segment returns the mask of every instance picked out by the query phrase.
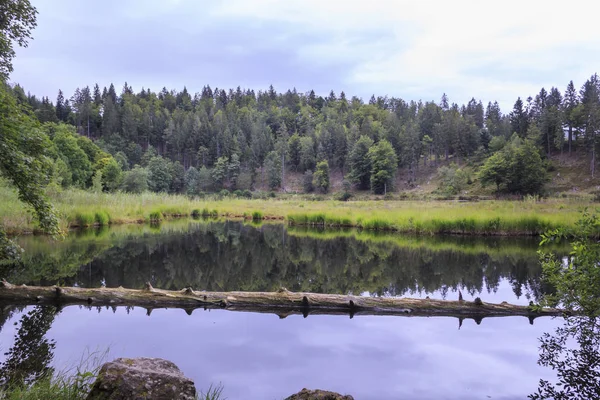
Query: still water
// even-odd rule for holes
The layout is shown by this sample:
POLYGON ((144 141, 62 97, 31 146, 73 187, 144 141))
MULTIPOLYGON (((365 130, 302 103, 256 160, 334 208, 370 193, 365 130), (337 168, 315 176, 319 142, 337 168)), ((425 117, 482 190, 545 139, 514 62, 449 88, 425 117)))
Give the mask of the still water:
MULTIPOLYGON (((37 334, 53 346, 41 346, 38 339, 27 350, 31 359, 43 360, 60 370, 77 363, 86 351, 109 351, 106 358, 143 356, 166 358, 175 362, 200 390, 221 382, 228 399, 281 399, 307 386, 351 394, 358 399, 522 399, 537 389, 539 379, 553 380, 553 372, 537 365, 539 337, 562 323, 558 319, 537 318, 532 326, 524 317, 486 318, 479 324, 469 319, 460 326, 457 318, 384 317, 380 316, 290 316, 282 320, 277 315, 214 310, 196 310, 189 316, 182 310, 155 309, 148 317, 145 309, 67 307, 57 312, 51 308, 18 308, 6 306, 0 316, 0 352, 5 353, 12 347, 24 316, 34 314, 37 334)), ((535 240, 510 238, 410 237, 395 235, 375 235, 351 230, 318 232, 268 224, 259 226, 228 221, 180 221, 156 227, 134 226, 77 232, 58 244, 42 237, 21 237, 18 242, 26 249, 23 268, 6 268, 1 274, 13 283, 73 285, 91 287, 141 287, 147 281, 163 289, 229 290, 268 291, 284 287, 290 290, 382 296, 403 296, 457 299, 459 289, 467 300, 479 296, 485 301, 526 304, 543 294, 535 240)), ((44 365, 23 363, 33 374, 44 365)))

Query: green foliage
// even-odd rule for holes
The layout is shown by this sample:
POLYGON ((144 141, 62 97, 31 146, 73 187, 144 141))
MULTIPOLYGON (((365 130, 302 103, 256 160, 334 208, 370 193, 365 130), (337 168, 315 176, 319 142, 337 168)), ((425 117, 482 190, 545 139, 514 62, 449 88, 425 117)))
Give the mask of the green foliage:
POLYGON ((96 221, 95 216, 96 215, 88 212, 79 212, 75 214, 75 219, 77 226, 82 227, 86 227, 94 225, 95 221, 96 221))
POLYGON ((350 181, 357 185, 358 188, 362 190, 366 190, 370 188, 371 181, 370 181, 372 169, 371 163, 371 159, 369 155, 369 150, 374 144, 373 140, 366 136, 361 136, 357 142, 355 143, 349 156, 350 172, 349 177, 350 181))
POLYGON ((237 154, 233 154, 228 165, 227 166, 227 170, 229 178, 230 183, 232 188, 238 188, 238 178, 240 174, 240 167, 241 169, 239 157, 237 154))
POLYGON ((198 174, 198 184, 201 192, 204 192, 209 191, 213 189, 213 182, 212 175, 211 171, 207 168, 203 166, 199 169, 198 174))
POLYGON ((299 170, 304 171, 315 168, 316 157, 315 146, 313 138, 309 136, 299 138, 299 170))
POLYGON ((450 166, 444 166, 439 168, 437 173, 440 180, 439 189, 442 194, 449 195, 456 195, 465 189, 470 179, 468 173, 464 170, 460 168, 455 164, 451 164, 450 166))
POLYGON ((109 225, 110 223, 110 216, 107 212, 103 211, 100 211, 96 212, 94 217, 95 223, 101 226, 109 225))
POLYGON ((225 182, 227 176, 228 158, 224 156, 218 159, 213 168, 211 173, 213 182, 217 187, 222 188, 225 182))
POLYGON ((278 154, 273 151, 268 154, 265 160, 265 167, 267 171, 269 188, 273 190, 277 188, 281 185, 281 160, 278 154))
POLYGON ((148 190, 148 179, 149 177, 148 170, 137 165, 129 171, 125 172, 123 179, 122 185, 122 189, 126 192, 131 193, 141 193, 148 190))
POLYGON ((263 219, 264 217, 263 213, 260 211, 253 211, 252 214, 252 218, 254 221, 258 221, 263 219))
POLYGON ((0 84, 0 175, 8 179, 18 192, 19 200, 30 206, 42 230, 55 235, 60 232, 58 221, 54 209, 47 199, 44 193, 44 186, 50 179, 53 164, 48 153, 52 143, 41 130, 38 123, 31 119, 24 109, 18 106, 14 98, 6 89, 5 85, 0 84))
POLYGON ((300 136, 296 133, 290 137, 288 143, 289 152, 290 164, 294 169, 298 169, 301 163, 301 145, 300 136))
POLYGON ((313 172, 309 169, 304 172, 303 179, 303 189, 305 193, 310 193, 314 190, 313 181, 313 172))
POLYGON ((100 193, 103 191, 102 178, 103 178, 101 169, 100 171, 99 169, 98 172, 97 170, 92 178, 92 186, 91 188, 93 193, 100 193))
POLYGON ((169 192, 172 180, 170 162, 162 157, 158 156, 151 158, 148 164, 148 186, 151 191, 156 192, 169 192))
POLYGON ((547 179, 547 175, 544 163, 538 151, 531 141, 520 139, 517 135, 514 135, 511 140, 502 150, 495 153, 486 161, 479 171, 479 178, 483 186, 491 184, 495 184, 498 191, 505 190, 510 193, 529 194, 533 194, 541 192, 547 179))
POLYGON ((153 210, 155 211, 150 212, 149 216, 149 220, 152 221, 157 222, 155 221, 160 221, 163 219, 163 215, 162 211, 158 210, 153 210))
POLYGON ((200 190, 199 179, 200 175, 197 169, 191 166, 185 173, 184 178, 185 190, 188 195, 196 195, 200 193, 201 189, 200 190))
POLYGON ((13 71, 12 60, 16 54, 12 44, 16 44, 21 47, 27 47, 28 39, 32 39, 31 32, 37 25, 36 17, 37 13, 36 8, 32 6, 28 0, 8 0, 2 2, 2 12, 3 18, 0 19, 0 76, 3 80, 7 79, 9 74, 13 71))
POLYGON ((329 165, 327 160, 324 160, 317 163, 316 169, 313 175, 313 187, 318 191, 322 193, 327 193, 329 188, 330 183, 329 170, 329 165))
POLYGON ((494 136, 496 137, 492 137, 489 143, 488 148, 491 153, 495 153, 503 149, 506 144, 506 140, 504 137, 500 136, 494 136))
MULTIPOLYGON (((600 234, 600 222, 597 215, 584 211, 571 235, 575 235, 571 241, 572 250, 569 259, 565 261, 553 253, 540 251, 540 257, 545 280, 555 288, 555 293, 546 296, 546 302, 551 305, 559 305, 571 312, 579 313, 591 317, 600 317, 600 267, 597 262, 600 258, 600 244, 596 239, 600 234)), ((542 245, 562 240, 566 237, 567 233, 561 229, 554 229, 544 234, 540 243, 542 245)))
POLYGON ((370 161, 371 169, 370 184, 371 182, 371 189, 374 193, 379 194, 389 191, 393 188, 393 181, 398 162, 395 152, 391 144, 386 140, 382 140, 370 148, 369 149, 367 154, 370 161))
POLYGON ((207 390, 206 392, 201 391, 198 395, 198 400, 220 400, 224 399, 223 394, 224 387, 220 384, 216 386, 214 386, 211 384, 207 390))
POLYGON ((65 125, 60 125, 54 137, 53 141, 56 146, 63 161, 69 166, 69 170, 71 171, 73 184, 79 187, 84 188, 88 186, 89 179, 91 178, 93 173, 92 164, 86 153, 80 148, 77 141, 76 134, 72 133, 70 128, 65 125))
POLYGON ((116 160, 122 171, 126 171, 130 168, 127 156, 126 155, 123 151, 119 151, 114 155, 114 159, 116 160))
POLYGON ((169 193, 178 193, 182 192, 185 186, 185 171, 183 167, 179 161, 175 161, 169 164, 169 174, 171 178, 169 189, 169 193))
POLYGON ((120 187, 122 183, 123 175, 121 167, 116 160, 112 157, 110 157, 101 169, 96 172, 101 174, 101 178, 103 189, 106 191, 112 192, 116 190, 120 187))

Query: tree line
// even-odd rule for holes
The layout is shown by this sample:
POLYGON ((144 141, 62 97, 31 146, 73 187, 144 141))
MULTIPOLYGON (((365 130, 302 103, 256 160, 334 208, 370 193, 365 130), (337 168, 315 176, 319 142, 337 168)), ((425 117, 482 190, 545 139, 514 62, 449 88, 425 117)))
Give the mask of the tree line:
POLYGON ((366 103, 357 97, 348 98, 344 92, 321 97, 313 92, 299 93, 294 89, 279 94, 272 86, 265 90, 203 88, 201 92, 193 95, 185 88, 181 91, 163 89, 157 93, 145 88, 136 94, 126 82, 119 94, 113 84, 102 89, 98 86, 78 88, 69 99, 60 90, 55 102, 28 94, 18 84, 11 89, 19 104, 27 104, 51 137, 58 131, 59 149, 56 169, 62 173, 62 186, 92 187, 96 171, 101 171, 102 177, 96 178, 104 190, 187 192, 193 194, 224 189, 252 189, 256 182, 265 182, 271 189, 286 188, 286 172, 305 173, 305 190, 329 191, 329 171, 336 170, 358 189, 382 193, 393 189, 394 175, 398 168, 405 168, 414 175, 420 165, 436 164, 442 159, 485 161, 481 174, 482 184, 495 184, 498 190, 519 193, 540 192, 545 179, 544 158, 553 153, 584 151, 590 155, 590 173, 594 175, 600 125, 600 84, 596 73, 577 91, 573 82, 569 82, 564 93, 553 87, 525 100, 517 99, 511 112, 503 115, 497 102, 490 102, 485 106, 473 98, 465 105, 452 104, 444 93, 439 102, 406 101, 396 97, 374 96, 366 103), (67 130, 93 165, 82 174, 79 169, 85 162, 73 158, 73 146, 64 152, 67 130), (92 143, 98 150, 91 151, 92 143))

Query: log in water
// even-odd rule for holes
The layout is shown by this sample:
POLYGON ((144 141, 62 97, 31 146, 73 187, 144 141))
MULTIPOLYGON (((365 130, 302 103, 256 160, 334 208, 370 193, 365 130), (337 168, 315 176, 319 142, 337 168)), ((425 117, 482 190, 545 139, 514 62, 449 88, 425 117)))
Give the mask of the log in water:
POLYGON ((536 309, 532 307, 510 304, 505 302, 497 304, 483 302, 478 298, 473 301, 459 301, 387 297, 369 297, 349 295, 291 292, 283 288, 275 292, 218 292, 196 291, 190 288, 174 291, 155 289, 148 282, 145 289, 60 287, 56 286, 41 287, 37 286, 14 285, 2 280, 0 284, 0 303, 4 305, 53 305, 59 307, 71 305, 102 306, 139 306, 147 309, 149 313, 156 308, 182 308, 189 314, 196 309, 223 309, 234 311, 273 313, 283 318, 289 315, 300 314, 306 316, 320 314, 353 316, 358 315, 437 316, 456 317, 460 319, 472 318, 479 324, 484 317, 521 316, 529 318, 530 322, 540 316, 562 316, 564 311, 550 308, 536 309))

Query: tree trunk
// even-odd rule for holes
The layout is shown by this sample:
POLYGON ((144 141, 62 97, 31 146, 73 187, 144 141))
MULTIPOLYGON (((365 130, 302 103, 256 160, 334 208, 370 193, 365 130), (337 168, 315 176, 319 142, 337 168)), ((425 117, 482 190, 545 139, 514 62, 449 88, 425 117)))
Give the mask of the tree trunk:
POLYGON ((4 305, 55 305, 60 307, 70 305, 105 306, 138 306, 146 308, 150 311, 156 308, 180 308, 189 313, 198 308, 218 308, 227 310, 272 313, 282 316, 301 314, 306 317, 310 314, 372 315, 435 316, 452 316, 460 318, 473 318, 480 321, 483 317, 502 316, 526 316, 532 321, 539 316, 559 316, 564 314, 561 310, 547 308, 535 311, 531 307, 509 304, 505 302, 500 304, 484 303, 478 298, 474 302, 460 300, 456 301, 427 299, 418 299, 387 297, 369 297, 335 294, 295 293, 282 288, 276 292, 215 292, 195 291, 190 288, 179 291, 155 290, 148 282, 145 289, 141 290, 118 288, 103 288, 91 289, 75 287, 39 287, 22 285, 18 286, 2 281, 0 285, 0 303, 4 305))
POLYGON ((573 132, 571 123, 570 125, 569 123, 568 132, 568 149, 569 155, 571 155, 572 147, 573 132))

